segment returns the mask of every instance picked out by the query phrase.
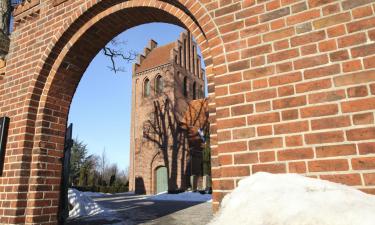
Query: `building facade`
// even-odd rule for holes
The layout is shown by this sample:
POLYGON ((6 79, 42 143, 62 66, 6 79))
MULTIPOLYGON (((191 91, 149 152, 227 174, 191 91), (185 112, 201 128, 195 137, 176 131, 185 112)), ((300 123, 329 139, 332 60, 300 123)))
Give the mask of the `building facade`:
POLYGON ((197 46, 189 32, 183 32, 177 41, 159 47, 155 41, 151 40, 145 49, 143 54, 138 56, 137 63, 133 65, 132 93, 132 111, 130 165, 130 190, 140 194, 144 193, 151 194, 168 190, 186 189, 188 185, 193 166, 191 150, 189 146, 187 127, 183 125, 183 119, 191 101, 204 98, 204 71, 201 67, 201 60, 197 52, 197 46))

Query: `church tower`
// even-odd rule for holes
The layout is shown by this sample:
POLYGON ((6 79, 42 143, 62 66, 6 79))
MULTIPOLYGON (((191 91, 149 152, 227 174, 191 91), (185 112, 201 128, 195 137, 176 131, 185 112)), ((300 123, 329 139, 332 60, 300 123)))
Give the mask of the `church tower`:
POLYGON ((192 170, 190 163, 189 148, 185 130, 182 126, 182 121, 191 101, 204 98, 204 71, 201 67, 201 59, 197 52, 197 46, 189 32, 183 32, 177 41, 159 47, 156 41, 150 40, 143 53, 138 56, 137 63, 133 64, 132 95, 131 136, 130 149, 129 190, 138 193, 153 194, 169 190, 185 189, 192 170))

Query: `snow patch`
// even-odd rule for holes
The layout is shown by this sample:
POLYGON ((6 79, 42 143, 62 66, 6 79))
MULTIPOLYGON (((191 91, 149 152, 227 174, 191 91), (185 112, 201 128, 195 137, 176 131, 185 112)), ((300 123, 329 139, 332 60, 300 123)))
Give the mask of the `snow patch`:
POLYGON ((91 197, 107 197, 113 195, 109 193, 93 192, 84 192, 84 195, 91 197))
POLYGON ((102 208, 96 203, 92 200, 90 196, 86 195, 86 193, 85 192, 81 192, 75 189, 70 188, 68 191, 68 195, 69 203, 73 206, 72 210, 69 211, 69 217, 72 218, 80 217, 85 216, 90 216, 99 214, 103 213, 107 213, 106 209, 102 208))
POLYGON ((198 192, 184 192, 176 194, 169 194, 165 192, 164 193, 160 193, 156 195, 148 197, 149 200, 169 201, 181 201, 200 202, 206 202, 211 201, 212 197, 212 195, 208 194, 201 194, 198 192))
POLYGON ((240 181, 238 187, 231 193, 224 197, 221 208, 209 225, 245 224, 258 225, 374 225, 375 217, 375 197, 364 193, 351 187, 322 180, 304 177, 296 174, 272 174, 260 172, 253 175, 240 181))

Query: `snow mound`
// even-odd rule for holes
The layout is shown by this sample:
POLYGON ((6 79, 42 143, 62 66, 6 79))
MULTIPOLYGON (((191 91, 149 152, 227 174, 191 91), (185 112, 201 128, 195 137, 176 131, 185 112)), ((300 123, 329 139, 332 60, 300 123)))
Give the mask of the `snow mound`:
POLYGON ((224 197, 221 208, 209 225, 219 225, 238 224, 245 225, 249 224, 254 225, 375 225, 375 197, 364 193, 351 187, 322 180, 304 177, 296 174, 280 174, 276 175, 262 172, 253 175, 240 181, 238 187, 231 193, 224 197))
POLYGON ((212 195, 208 194, 201 194, 198 192, 181 192, 183 193, 174 194, 162 193, 152 196, 147 199, 152 200, 171 201, 181 201, 200 202, 204 202, 211 201, 212 195))
POLYGON ((106 209, 101 208, 98 204, 94 202, 91 198, 83 192, 81 192, 75 189, 70 188, 68 191, 68 196, 69 202, 73 207, 73 209, 69 211, 69 217, 72 218, 95 215, 106 212, 106 209))

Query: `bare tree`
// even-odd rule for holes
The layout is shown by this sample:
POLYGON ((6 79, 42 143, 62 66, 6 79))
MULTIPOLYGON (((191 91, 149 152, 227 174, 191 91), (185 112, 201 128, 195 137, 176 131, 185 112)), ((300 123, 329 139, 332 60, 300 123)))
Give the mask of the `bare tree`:
POLYGON ((109 57, 109 58, 111 62, 111 66, 108 66, 109 69, 115 73, 120 72, 124 72, 124 68, 120 66, 117 66, 118 63, 116 59, 119 58, 124 61, 128 63, 130 63, 134 60, 135 60, 137 54, 133 51, 129 51, 125 52, 126 51, 122 48, 126 45, 126 41, 119 41, 116 39, 112 39, 109 44, 108 44, 103 48, 103 52, 105 56, 109 57))

